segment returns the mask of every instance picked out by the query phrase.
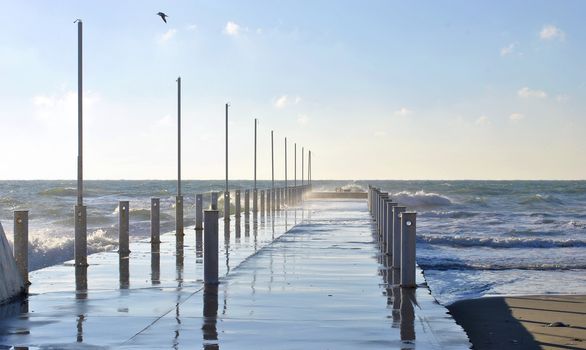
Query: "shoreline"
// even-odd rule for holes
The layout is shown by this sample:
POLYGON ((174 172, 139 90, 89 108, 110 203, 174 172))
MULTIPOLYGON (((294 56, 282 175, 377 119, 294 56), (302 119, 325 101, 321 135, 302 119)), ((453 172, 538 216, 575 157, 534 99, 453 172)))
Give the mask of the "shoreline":
POLYGON ((563 295, 549 294, 547 295, 498 296, 464 300, 456 302, 447 307, 451 314, 458 324, 462 326, 468 335, 474 349, 574 349, 586 349, 586 295, 575 294, 563 295))

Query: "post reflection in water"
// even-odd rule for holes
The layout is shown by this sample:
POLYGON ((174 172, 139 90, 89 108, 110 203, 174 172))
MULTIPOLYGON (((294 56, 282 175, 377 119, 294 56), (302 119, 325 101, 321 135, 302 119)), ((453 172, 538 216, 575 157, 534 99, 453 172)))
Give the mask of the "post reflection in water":
POLYGON ((203 230, 196 230, 195 234, 196 240, 196 264, 202 264, 203 262, 203 230))
POLYGON ((182 273, 184 264, 184 247, 181 245, 176 247, 176 267, 178 271, 181 270, 181 274, 182 273))
MULTIPOLYGON (((76 293, 76 299, 80 302, 76 305, 79 308, 76 319, 76 342, 81 343, 83 342, 83 323, 85 320, 85 301, 88 296, 87 290, 88 286, 87 279, 87 266, 76 266, 75 269, 76 293)), ((28 312, 28 301, 26 304, 26 312, 28 312)))
POLYGON ((156 243, 152 243, 154 244, 151 244, 151 282, 152 286, 160 284, 160 244, 156 243))
POLYGON ((415 288, 401 288, 400 294, 401 292, 400 316, 401 320, 400 323, 400 330, 401 340, 407 342, 411 342, 415 340, 415 329, 414 324, 415 318, 414 305, 416 305, 415 292, 415 288))
POLYGON ((249 237, 250 235, 250 225, 249 223, 245 223, 245 237, 249 237))
POLYGON ((228 223, 224 225, 224 245, 226 261, 226 275, 229 274, 230 270, 229 260, 230 248, 230 228, 229 223, 228 223))
POLYGON ((393 320, 392 327, 397 329, 400 325, 401 319, 400 313, 401 297, 401 289, 399 285, 400 281, 400 270, 393 268, 391 272, 391 277, 393 302, 392 317, 393 320))
POLYGON ((241 220, 238 216, 235 221, 235 233, 236 243, 238 243, 238 241, 241 237, 241 220))
POLYGON ((218 285, 204 285, 203 302, 203 320, 202 324, 203 348, 207 350, 212 350, 219 349, 217 325, 218 301, 218 285))

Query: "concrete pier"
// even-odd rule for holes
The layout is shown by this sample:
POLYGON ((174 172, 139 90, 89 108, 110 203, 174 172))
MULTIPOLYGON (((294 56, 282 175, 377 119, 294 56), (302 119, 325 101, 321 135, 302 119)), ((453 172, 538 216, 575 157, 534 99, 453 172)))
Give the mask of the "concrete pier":
MULTIPOLYGON (((75 288, 70 266, 65 264, 31 272, 32 289, 26 305, 28 309, 8 308, 0 322, 0 347, 156 349, 219 349, 280 349, 303 348, 362 349, 397 348, 438 349, 468 349, 470 345, 463 331, 429 293, 420 270, 416 270, 417 288, 399 288, 397 272, 380 263, 380 241, 378 231, 374 230, 364 200, 313 200, 305 202, 303 209, 285 211, 240 240, 230 241, 219 235, 219 285, 204 288, 202 263, 194 249, 185 249, 184 265, 176 264, 173 232, 161 236, 161 251, 156 259, 151 258, 149 241, 132 243, 128 270, 121 268, 121 280, 113 279, 119 271, 117 254, 113 252, 90 255, 86 278, 91 289, 75 288), (126 270, 131 272, 125 286, 122 279, 126 270)), ((224 220, 217 220, 220 232, 225 231, 224 220)), ((198 231, 186 230, 187 240, 198 231)), ((229 220, 231 231, 236 220, 229 220)))

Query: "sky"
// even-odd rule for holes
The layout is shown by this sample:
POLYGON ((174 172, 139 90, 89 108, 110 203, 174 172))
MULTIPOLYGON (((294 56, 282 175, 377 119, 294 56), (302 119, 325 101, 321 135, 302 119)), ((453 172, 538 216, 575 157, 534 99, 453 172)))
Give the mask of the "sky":
POLYGON ((294 143, 297 147, 297 178, 301 177, 301 148, 312 151, 312 176, 316 179, 586 179, 586 30, 584 1, 389 1, 327 1, 321 0, 269 1, 84 1, 0 1, 4 16, 0 29, 0 179, 74 179, 76 175, 77 135, 77 29, 74 19, 82 18, 84 29, 84 178, 89 179, 176 179, 177 127, 177 77, 182 76, 182 179, 221 179, 224 175, 224 105, 230 103, 229 125, 230 171, 231 179, 252 179, 254 118, 258 118, 258 179, 271 179, 270 129, 275 133, 275 177, 284 178, 285 136, 288 141, 288 178, 294 178, 294 143), (156 14, 160 10, 169 16, 167 25, 156 14))

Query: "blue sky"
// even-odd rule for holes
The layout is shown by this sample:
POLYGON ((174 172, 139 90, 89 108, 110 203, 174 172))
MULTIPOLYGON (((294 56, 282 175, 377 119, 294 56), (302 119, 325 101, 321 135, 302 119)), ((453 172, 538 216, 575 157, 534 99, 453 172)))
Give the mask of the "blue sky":
MULTIPOLYGON (((175 176, 176 78, 180 75, 183 81, 183 178, 193 179, 223 178, 223 103, 231 101, 231 175, 242 180, 252 176, 253 117, 259 118, 259 178, 270 178, 269 130, 275 129, 278 178, 283 178, 283 137, 313 150, 314 179, 586 179, 585 95, 586 89, 586 29, 581 16, 586 7, 582 1, 418 1, 58 1, 3 2, 3 12, 10 14, 0 24, 0 119, 1 179, 58 179, 75 177, 76 135, 76 17, 84 21, 85 161, 85 176, 96 179, 170 179, 175 176), (161 10, 170 16, 166 25, 155 14, 161 10)), ((291 151, 289 168, 294 169, 291 151)))

